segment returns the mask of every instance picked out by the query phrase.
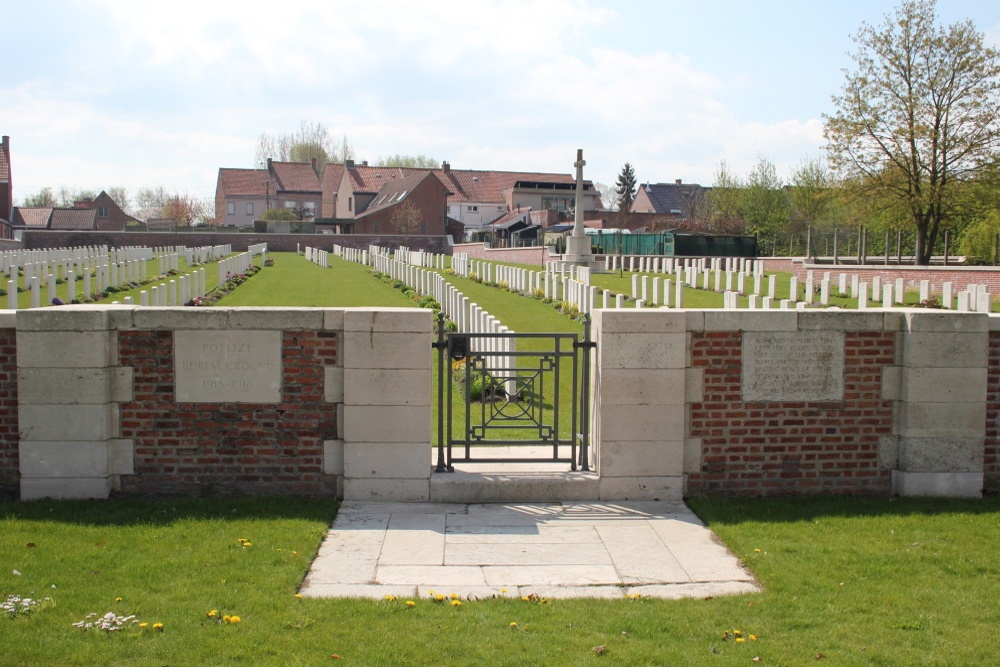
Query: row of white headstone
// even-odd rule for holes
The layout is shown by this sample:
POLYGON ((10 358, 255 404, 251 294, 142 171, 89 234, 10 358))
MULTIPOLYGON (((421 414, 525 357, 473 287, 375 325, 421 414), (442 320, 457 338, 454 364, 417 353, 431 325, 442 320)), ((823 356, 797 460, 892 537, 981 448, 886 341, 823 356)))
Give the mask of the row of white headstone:
POLYGON ((364 254, 343 252, 350 249, 334 247, 334 253, 344 258, 355 257, 357 261, 363 258, 376 271, 387 275, 394 280, 398 280, 421 296, 431 296, 441 305, 441 309, 456 326, 457 332, 479 334, 470 340, 471 351, 483 357, 483 365, 494 378, 512 379, 515 367, 514 358, 508 354, 515 350, 515 340, 510 334, 514 333, 494 316, 472 301, 438 272, 424 268, 424 262, 431 262, 431 267, 444 266, 440 262, 445 256, 425 252, 418 265, 411 262, 412 256, 406 252, 393 254, 388 249, 372 246, 364 254))
POLYGON ((729 271, 735 273, 741 273, 748 276, 753 275, 762 276, 764 272, 764 261, 751 258, 737 257, 691 258, 683 258, 641 255, 637 256, 625 256, 605 255, 605 271, 625 271, 643 273, 675 273, 677 269, 701 271, 708 269, 715 271, 729 271))

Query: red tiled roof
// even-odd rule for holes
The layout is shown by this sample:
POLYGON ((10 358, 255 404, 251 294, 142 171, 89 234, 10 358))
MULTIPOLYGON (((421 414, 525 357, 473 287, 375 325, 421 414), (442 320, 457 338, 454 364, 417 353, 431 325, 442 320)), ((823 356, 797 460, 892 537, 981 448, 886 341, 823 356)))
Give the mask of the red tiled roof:
MULTIPOLYGON (((220 168, 219 173, 223 196, 266 196, 267 192, 266 184, 271 180, 266 169, 220 168)), ((272 194, 274 189, 272 185, 272 194)))
POLYGON ((416 170, 416 172, 399 179, 392 179, 385 183, 376 195, 374 199, 365 211, 358 216, 359 218, 375 212, 401 203, 423 180, 432 174, 427 170, 416 170))
POLYGON ((507 199, 504 193, 513 189, 518 182, 569 184, 575 183, 575 178, 569 174, 526 172, 513 172, 478 170, 462 170, 450 169, 447 173, 442 169, 429 170, 425 169, 400 167, 375 167, 359 165, 348 170, 352 178, 355 192, 364 193, 374 193, 379 191, 384 184, 413 174, 431 171, 445 186, 451 193, 450 202, 465 202, 507 204, 507 199))
POLYGON ((65 209, 57 208, 52 211, 49 227, 51 229, 84 230, 90 230, 94 229, 97 209, 65 209))
POLYGON ((46 228, 49 222, 49 218, 53 210, 51 207, 15 207, 13 213, 13 218, 12 222, 14 226, 25 227, 46 228))
POLYGON ((278 184, 279 190, 301 192, 320 192, 320 183, 318 177, 310 163, 290 162, 275 162, 270 163, 272 171, 278 184))

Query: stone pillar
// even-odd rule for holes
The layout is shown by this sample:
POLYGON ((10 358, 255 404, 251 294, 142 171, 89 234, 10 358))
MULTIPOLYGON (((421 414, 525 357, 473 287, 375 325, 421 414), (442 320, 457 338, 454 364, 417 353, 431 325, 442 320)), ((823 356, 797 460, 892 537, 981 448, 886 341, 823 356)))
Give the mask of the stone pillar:
POLYGON ((429 310, 400 308, 374 311, 365 309, 346 309, 343 316, 343 467, 345 500, 396 501, 426 501, 430 500, 432 367, 430 350, 432 315, 429 310))
POLYGON ((596 310, 593 322, 594 338, 597 344, 594 362, 592 431, 594 465, 600 476, 600 500, 681 500, 682 494, 686 416, 685 400, 687 348, 686 313, 661 310, 626 310, 596 310))
POLYGON ((960 496, 979 497, 982 492, 984 476, 984 448, 986 421, 987 363, 989 319, 986 315, 924 312, 907 312, 903 322, 903 357, 900 395, 898 465, 893 481, 894 491, 905 496, 960 496))
POLYGON ((131 309, 94 309, 82 305, 18 312, 17 346, 21 487, 21 500, 46 497, 63 498, 106 498, 117 483, 117 475, 132 474, 132 440, 120 440, 118 403, 132 399, 132 369, 118 367, 118 320, 131 315, 131 309))

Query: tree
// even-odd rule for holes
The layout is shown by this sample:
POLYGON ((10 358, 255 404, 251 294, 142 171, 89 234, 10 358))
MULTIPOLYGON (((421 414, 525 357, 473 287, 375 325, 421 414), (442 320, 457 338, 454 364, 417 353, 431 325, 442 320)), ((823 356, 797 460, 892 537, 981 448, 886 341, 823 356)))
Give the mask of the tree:
POLYGON ((136 193, 134 205, 136 206, 131 213, 134 217, 144 220, 148 220, 151 218, 164 218, 163 210, 168 201, 171 197, 162 186, 155 188, 140 188, 136 193))
POLYGON ((298 221, 301 219, 292 208, 275 208, 266 210, 263 215, 263 219, 267 221, 298 221))
POLYGON ((802 161, 792 174, 789 195, 790 210, 789 215, 790 226, 800 230, 826 221, 827 214, 832 204, 833 191, 830 177, 824 162, 820 159, 810 159, 802 161))
POLYGON ((422 217, 418 208, 411 201, 407 201, 397 207, 392 216, 392 223, 399 233, 408 235, 418 229, 422 221, 422 217))
POLYGON ((739 209, 751 232, 773 236, 788 225, 788 200, 782 180, 778 177, 774 163, 768 157, 760 156, 757 164, 748 176, 745 191, 742 197, 742 205, 739 209))
POLYGON ((709 198, 712 212, 710 231, 717 232, 742 232, 745 226, 745 222, 742 215, 744 184, 728 167, 724 159, 720 164, 715 176, 709 198))
POLYGON ((107 189, 106 192, 111 199, 125 212, 130 215, 132 215, 132 211, 128 192, 126 186, 114 186, 107 189))
POLYGON ((394 155, 380 156, 377 162, 380 165, 386 167, 397 167, 427 169, 435 169, 439 166, 439 162, 435 158, 425 155, 415 155, 393 154, 394 155))
POLYGON ((341 143, 334 142, 326 126, 319 122, 303 120, 297 132, 285 133, 273 136, 263 131, 258 137, 254 160, 257 168, 266 168, 268 159, 280 161, 308 162, 315 157, 317 165, 317 170, 321 170, 327 162, 341 163, 353 157, 354 153, 345 134, 341 143))
POLYGON ((985 45, 984 37, 969 20, 944 27, 937 25, 935 0, 904 0, 893 16, 887 15, 881 28, 863 24, 854 39, 858 49, 852 56, 857 70, 847 73, 842 94, 833 97, 836 113, 825 117, 826 146, 833 166, 842 176, 852 177, 864 193, 873 192, 898 202, 917 233, 916 263, 928 264, 939 232, 956 216, 962 186, 997 163, 1000 150, 1000 52, 985 45))
POLYGON ((192 222, 200 217, 204 211, 204 203, 185 195, 175 194, 168 198, 162 209, 161 217, 168 220, 172 221, 175 226, 190 226, 192 222))
POLYGON ((604 210, 611 211, 617 210, 617 192, 615 188, 600 182, 595 181, 593 184, 595 189, 598 193, 604 210))
POLYGON ((629 227, 631 211, 637 192, 637 181, 635 172, 633 167, 630 163, 626 162, 618 176, 615 189, 615 193, 617 197, 617 203, 619 222, 619 227, 624 229, 629 227))
POLYGON ((24 198, 21 205, 25 207, 44 207, 49 208, 57 206, 58 202, 50 187, 44 187, 34 195, 30 195, 24 198))

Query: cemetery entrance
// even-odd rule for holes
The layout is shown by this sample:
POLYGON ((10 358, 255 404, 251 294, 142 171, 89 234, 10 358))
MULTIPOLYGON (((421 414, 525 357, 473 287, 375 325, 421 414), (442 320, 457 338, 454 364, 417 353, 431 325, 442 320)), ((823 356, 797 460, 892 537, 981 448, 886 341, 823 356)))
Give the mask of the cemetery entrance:
POLYGON ((451 472, 459 462, 500 463, 565 462, 571 470, 589 470, 589 393, 590 353, 595 344, 590 340, 590 318, 586 320, 583 334, 569 333, 463 333, 446 331, 442 314, 438 322, 437 340, 431 346, 437 350, 437 391, 438 407, 436 472, 451 472))

